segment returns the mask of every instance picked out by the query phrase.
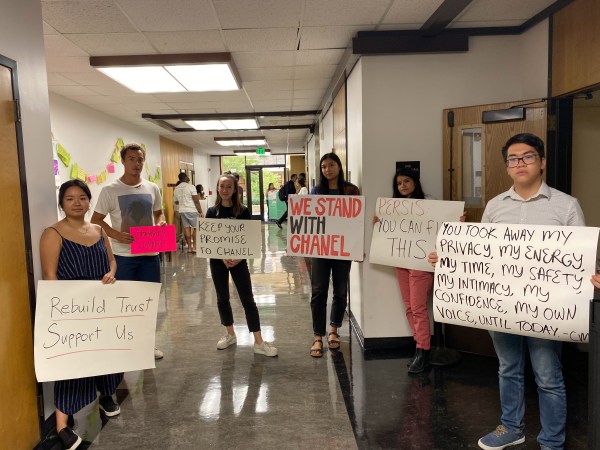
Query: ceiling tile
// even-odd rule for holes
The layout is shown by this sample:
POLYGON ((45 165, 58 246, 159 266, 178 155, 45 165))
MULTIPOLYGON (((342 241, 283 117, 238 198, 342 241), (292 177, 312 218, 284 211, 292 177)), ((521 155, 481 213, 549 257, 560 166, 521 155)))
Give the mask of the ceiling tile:
POLYGON ((53 73, 47 73, 48 85, 51 86, 69 86, 78 85, 78 83, 58 73, 51 72, 53 73))
POLYGON ((313 99, 313 100, 318 98, 320 100, 324 96, 326 91, 325 89, 321 90, 312 90, 308 89, 310 90, 294 90, 293 93, 293 98, 296 99, 313 99))
POLYGON ((273 51, 271 52, 233 52, 232 55, 234 61, 238 69, 245 68, 263 68, 292 66, 296 64, 296 57, 297 51, 273 51))
POLYGON ((132 94, 132 91, 125 87, 119 84, 115 83, 114 85, 94 85, 88 86, 90 90, 100 95, 108 95, 112 96, 121 95, 128 95, 132 94))
POLYGON ((300 50, 296 52, 296 65, 300 66, 307 65, 317 65, 338 64, 346 50, 342 49, 329 49, 325 50, 300 50))
POLYGON ((323 90, 327 88, 331 83, 331 78, 306 78, 304 79, 298 79, 294 80, 294 89, 303 90, 323 90))
POLYGON ((142 31, 179 31, 210 30, 219 29, 219 22, 213 10, 210 0, 143 0, 118 0, 119 4, 133 23, 142 31))
POLYGON ((292 91, 287 91, 280 90, 276 91, 256 91, 249 94, 251 101, 253 102, 257 100, 291 100, 292 96, 292 91))
MULTIPOLYGON (((104 74, 95 69, 90 67, 91 69, 90 71, 77 73, 69 73, 65 74, 66 77, 77 82, 82 85, 93 86, 115 86, 124 87, 104 74)), ((128 89, 127 88, 127 92, 131 94, 133 92, 128 89)))
POLYGON ((89 64, 89 57, 70 57, 48 56, 46 58, 46 66, 48 72, 75 73, 73 72, 94 72, 95 70, 89 64))
POLYGON ((294 80, 271 80, 269 81, 249 81, 243 83, 244 90, 250 94, 250 93, 258 91, 277 91, 284 90, 288 91, 293 89, 294 85, 294 80))
POLYGON ((292 79, 293 77, 294 67, 271 67, 269 68, 245 68, 247 69, 240 68, 239 70, 241 77, 244 82, 249 81, 272 80, 283 80, 292 79))
POLYGON ((430 16, 434 13, 443 2, 443 0, 395 0, 387 13, 383 19, 382 24, 414 24, 418 30, 423 23, 427 21, 430 16))
POLYGON ((300 50, 313 49, 338 49, 349 48, 353 45, 351 41, 358 31, 372 30, 372 27, 366 26, 327 26, 323 27, 303 27, 301 33, 300 50))
POLYGON ((144 32, 145 35, 153 46, 161 53, 188 53, 211 52, 223 52, 227 51, 219 30, 202 30, 200 31, 161 32, 144 32))
POLYGON ((135 31, 134 27, 113 0, 89 0, 84 2, 68 1, 64 1, 42 2, 42 12, 44 20, 57 31, 61 33, 100 33, 123 32, 135 31))
POLYGON ((500 2, 492 0, 474 0, 456 19, 452 24, 453 27, 467 26, 469 22, 487 23, 487 26, 497 26, 496 22, 516 20, 520 24, 544 9, 554 3, 554 0, 529 0, 525 2, 517 0, 504 0, 500 2))
POLYGON ((153 94, 156 98, 164 102, 178 102, 182 103, 189 102, 204 102, 227 101, 235 101, 242 102, 247 100, 247 96, 245 92, 241 90, 236 91, 212 92, 173 93, 153 94))
POLYGON ((297 34, 297 28, 271 28, 269 29, 254 29, 232 30, 224 30, 223 33, 228 50, 232 52, 276 50, 296 50, 297 34))
POLYGON ((318 66, 298 66, 295 68, 294 77, 296 79, 303 79, 312 77, 317 78, 332 78, 338 66, 336 65, 320 65, 318 66))
POLYGON ((44 21, 43 22, 43 34, 46 35, 50 35, 59 34, 55 29, 44 21))
POLYGON ((390 0, 371 0, 367 1, 361 0, 306 0, 305 11, 303 21, 304 26, 350 25, 374 25, 379 23, 384 15, 390 4, 390 0))
POLYGON ((153 54, 157 53, 142 33, 107 33, 105 34, 70 34, 66 37, 72 42, 93 56, 133 55, 142 54, 153 54))
POLYGON ((291 100, 283 99, 272 99, 270 100, 258 100, 253 102, 254 109, 258 112, 268 112, 285 111, 289 111, 291 107, 291 100))
POLYGON ((45 35, 44 40, 45 54, 48 56, 89 56, 86 52, 60 34, 54 35, 45 35))
POLYGON ((223 29, 233 29, 297 27, 301 23, 302 7, 302 2, 297 0, 214 0, 213 3, 223 29))
POLYGON ((69 97, 73 96, 94 95, 98 95, 97 93, 84 86, 66 86, 50 86, 49 89, 52 92, 65 96, 69 97))

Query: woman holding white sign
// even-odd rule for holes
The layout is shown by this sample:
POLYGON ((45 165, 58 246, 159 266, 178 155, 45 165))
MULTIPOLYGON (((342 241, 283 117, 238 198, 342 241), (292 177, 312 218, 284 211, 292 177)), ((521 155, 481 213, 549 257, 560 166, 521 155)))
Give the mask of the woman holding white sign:
MULTIPOLYGON (((326 320, 327 300, 330 275, 333 281, 333 298, 330 319, 330 330, 327 336, 328 349, 337 350, 341 346, 337 329, 341 327, 347 303, 349 278, 350 270, 352 261, 326 258, 312 258, 311 279, 311 286, 312 290, 311 301, 314 341, 310 351, 312 357, 318 358, 323 356, 323 337, 326 333, 326 320)), ((330 195, 360 195, 359 188, 345 180, 341 161, 335 153, 327 153, 321 157, 320 162, 321 174, 319 184, 312 189, 311 194, 330 195)))
MULTIPOLYGON (((396 267, 395 270, 406 312, 406 316, 416 344, 416 350, 414 358, 409 361, 409 373, 421 373, 430 365, 429 356, 431 345, 430 321, 428 312, 427 303, 433 284, 433 273, 419 270, 396 267)), ((421 186, 419 173, 409 168, 401 168, 395 173, 393 181, 393 198, 425 199, 426 197, 421 186)), ((373 219, 374 224, 380 220, 376 215, 373 219)))
MULTIPOLYGON (((233 280, 243 306, 249 331, 253 333, 255 341, 253 348, 255 353, 271 357, 276 357, 278 353, 277 348, 270 343, 263 340, 261 332, 258 309, 254 300, 249 269, 245 259, 210 259, 210 269, 217 296, 217 304, 221 322, 226 328, 227 332, 217 343, 217 349, 222 350, 238 342, 234 329, 234 323, 229 291, 229 273, 233 280)), ((219 178, 217 186, 217 198, 213 207, 209 207, 204 218, 211 219, 234 219, 251 220, 250 210, 241 203, 241 198, 237 194, 238 190, 237 180, 232 174, 224 174, 219 178)))
MULTIPOLYGON (((104 284, 111 284, 115 282, 116 264, 108 237, 99 226, 86 222, 85 217, 90 207, 91 193, 87 185, 79 180, 71 180, 62 184, 59 190, 58 202, 66 217, 45 230, 40 240, 40 254, 44 280, 99 280, 104 284)), ((100 408, 109 417, 119 415, 120 409, 112 397, 123 377, 123 373, 119 373, 93 377, 56 381, 54 387, 54 397, 56 408, 56 425, 58 434, 66 449, 76 449, 83 440, 67 426, 68 416, 74 414, 95 399, 100 390, 100 408)))

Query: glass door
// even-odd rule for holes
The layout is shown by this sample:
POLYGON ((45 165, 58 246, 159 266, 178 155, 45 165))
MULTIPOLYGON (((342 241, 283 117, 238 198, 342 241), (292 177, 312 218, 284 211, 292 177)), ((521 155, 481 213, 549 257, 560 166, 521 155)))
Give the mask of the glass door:
POLYGON ((252 219, 262 220, 264 217, 264 195, 262 171, 262 167, 256 167, 246 166, 246 204, 251 213, 252 219))

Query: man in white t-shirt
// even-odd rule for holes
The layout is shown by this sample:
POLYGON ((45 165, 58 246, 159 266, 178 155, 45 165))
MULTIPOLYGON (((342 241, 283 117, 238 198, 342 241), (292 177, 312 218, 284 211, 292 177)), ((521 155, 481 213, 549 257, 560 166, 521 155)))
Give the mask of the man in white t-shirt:
POLYGON ((177 206, 181 220, 185 238, 188 248, 188 253, 196 253, 196 246, 194 229, 197 225, 198 218, 203 216, 198 194, 195 187, 189 183, 190 180, 186 173, 183 172, 178 175, 180 183, 176 187, 174 191, 174 201, 177 206))
MULTIPOLYGON (((121 160, 124 167, 124 174, 118 179, 103 188, 100 193, 91 222, 100 225, 110 238, 117 265, 116 279, 122 280, 156 282, 160 284, 160 261, 157 253, 138 255, 131 255, 131 244, 134 239, 130 232, 131 226, 150 226, 157 225, 162 226, 166 224, 162 208, 162 200, 160 191, 157 185, 141 178, 141 174, 145 163, 145 150, 136 144, 128 144, 121 149, 121 160), (109 214, 112 227, 103 219, 109 214)), ((155 359, 160 359, 164 356, 161 351, 155 348, 155 359)))

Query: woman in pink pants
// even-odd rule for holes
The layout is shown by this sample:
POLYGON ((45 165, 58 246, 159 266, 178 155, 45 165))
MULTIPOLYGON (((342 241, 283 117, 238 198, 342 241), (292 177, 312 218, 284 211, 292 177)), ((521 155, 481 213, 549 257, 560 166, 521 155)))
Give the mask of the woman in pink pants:
MULTIPOLYGON (((421 373, 429 366, 430 340, 430 324, 427 303, 433 284, 433 273, 424 271, 400 268, 395 268, 403 301, 405 306, 407 319, 412 331, 416 346, 415 356, 409 363, 409 373, 421 373)), ((402 198, 424 199, 425 195, 422 189, 418 172, 408 168, 402 168, 396 172, 393 182, 393 198, 402 198)), ((379 222, 379 218, 373 217, 373 223, 379 222)))

